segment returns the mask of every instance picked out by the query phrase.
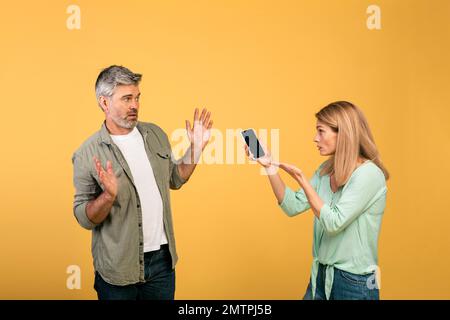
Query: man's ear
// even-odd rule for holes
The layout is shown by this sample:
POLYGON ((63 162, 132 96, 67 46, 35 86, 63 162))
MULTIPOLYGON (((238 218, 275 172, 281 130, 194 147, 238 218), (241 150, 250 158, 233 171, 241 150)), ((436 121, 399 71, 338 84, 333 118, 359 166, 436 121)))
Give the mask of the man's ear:
POLYGON ((99 104, 102 109, 105 113, 108 113, 109 111, 109 102, 107 98, 103 96, 100 96, 99 99, 99 104))

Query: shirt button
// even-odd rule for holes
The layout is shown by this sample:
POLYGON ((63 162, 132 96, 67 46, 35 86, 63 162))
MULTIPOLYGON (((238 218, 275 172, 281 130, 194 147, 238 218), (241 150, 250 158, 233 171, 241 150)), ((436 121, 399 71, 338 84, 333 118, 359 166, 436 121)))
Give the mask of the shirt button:
POLYGON ((140 208, 140 204, 137 204, 137 208, 140 208))
POLYGON ((140 260, 140 264, 144 263, 142 262, 144 261, 140 260))
POLYGON ((142 244, 144 243, 140 242, 140 246, 144 245, 142 244))
POLYGON ((140 227, 143 225, 140 223, 137 225, 140 227))

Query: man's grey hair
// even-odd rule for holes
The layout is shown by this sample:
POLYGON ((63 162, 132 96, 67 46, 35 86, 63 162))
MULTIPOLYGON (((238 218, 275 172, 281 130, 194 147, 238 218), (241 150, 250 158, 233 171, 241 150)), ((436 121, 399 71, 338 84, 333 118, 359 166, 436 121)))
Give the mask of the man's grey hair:
POLYGON ((134 73, 127 68, 122 66, 112 65, 102 70, 99 75, 96 81, 95 85, 95 89, 97 101, 100 105, 99 96, 111 97, 113 95, 115 88, 119 85, 138 85, 142 78, 142 74, 134 73))

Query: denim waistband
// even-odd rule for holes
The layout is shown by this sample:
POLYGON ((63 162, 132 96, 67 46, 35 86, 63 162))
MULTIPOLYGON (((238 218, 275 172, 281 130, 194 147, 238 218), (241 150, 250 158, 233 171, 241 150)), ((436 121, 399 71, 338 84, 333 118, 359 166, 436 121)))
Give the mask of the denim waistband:
POLYGON ((168 251, 169 249, 169 248, 168 244, 162 244, 164 245, 160 245, 160 249, 146 252, 144 253, 144 257, 146 256, 150 256, 155 254, 156 253, 163 251, 168 251))

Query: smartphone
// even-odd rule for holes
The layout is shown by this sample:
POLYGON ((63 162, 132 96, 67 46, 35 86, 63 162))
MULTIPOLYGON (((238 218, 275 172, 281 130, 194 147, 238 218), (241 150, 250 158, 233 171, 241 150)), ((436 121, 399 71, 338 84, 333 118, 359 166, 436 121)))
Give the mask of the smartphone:
POLYGON ((264 156, 266 154, 265 153, 253 129, 246 129, 241 132, 242 135, 248 147, 253 156, 257 159, 264 156))

